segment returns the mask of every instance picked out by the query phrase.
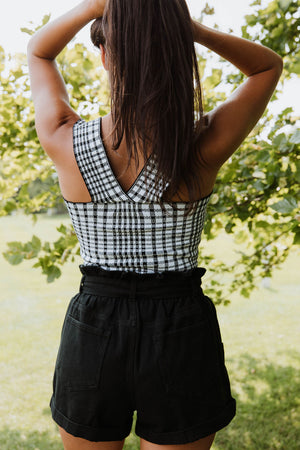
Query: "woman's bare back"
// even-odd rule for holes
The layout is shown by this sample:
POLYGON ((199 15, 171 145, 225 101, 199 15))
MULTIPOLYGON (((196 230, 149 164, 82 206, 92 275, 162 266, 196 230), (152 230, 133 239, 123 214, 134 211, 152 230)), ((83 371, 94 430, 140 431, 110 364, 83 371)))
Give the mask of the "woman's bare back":
MULTIPOLYGON (((69 126, 61 137, 61 151, 60 156, 55 162, 59 178, 60 185, 63 197, 72 202, 90 202, 91 198, 87 188, 80 172, 74 155, 73 144, 72 126, 69 126)), ((107 157, 110 164, 111 168, 123 191, 127 192, 137 179, 144 166, 144 160, 141 152, 138 165, 136 166, 133 158, 127 168, 128 160, 125 138, 117 151, 113 150, 110 136, 113 126, 110 113, 101 119, 101 136, 107 157)), ((201 193, 199 193, 199 199, 208 196, 212 191, 217 172, 208 171, 203 164, 203 169, 199 174, 199 179, 201 179, 201 193)), ((179 195, 173 196, 172 201, 177 202, 189 202, 188 191, 183 183, 179 190, 179 195)))

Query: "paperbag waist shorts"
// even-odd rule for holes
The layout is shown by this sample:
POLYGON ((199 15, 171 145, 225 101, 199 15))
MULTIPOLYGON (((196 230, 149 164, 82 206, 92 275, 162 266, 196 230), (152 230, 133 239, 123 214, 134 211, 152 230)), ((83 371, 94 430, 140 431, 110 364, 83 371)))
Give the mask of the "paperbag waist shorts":
POLYGON ((92 441, 111 441, 122 440, 130 434, 133 421, 133 412, 137 412, 135 432, 138 436, 156 444, 183 444, 195 441, 211 434, 226 426, 235 415, 235 401, 231 396, 230 385, 224 361, 224 352, 214 303, 201 291, 201 280, 206 269, 198 268, 185 272, 167 272, 160 274, 139 274, 131 272, 109 271, 89 266, 80 266, 83 275, 79 293, 73 297, 68 307, 63 326, 53 381, 53 395, 50 402, 53 419, 70 434, 92 441))

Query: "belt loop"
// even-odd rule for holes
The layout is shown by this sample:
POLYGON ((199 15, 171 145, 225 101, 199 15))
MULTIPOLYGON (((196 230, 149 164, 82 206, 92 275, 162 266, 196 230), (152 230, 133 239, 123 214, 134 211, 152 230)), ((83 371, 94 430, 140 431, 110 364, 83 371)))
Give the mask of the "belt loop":
POLYGON ((82 293, 83 288, 85 279, 86 277, 86 275, 82 275, 82 276, 79 289, 79 293, 82 293))

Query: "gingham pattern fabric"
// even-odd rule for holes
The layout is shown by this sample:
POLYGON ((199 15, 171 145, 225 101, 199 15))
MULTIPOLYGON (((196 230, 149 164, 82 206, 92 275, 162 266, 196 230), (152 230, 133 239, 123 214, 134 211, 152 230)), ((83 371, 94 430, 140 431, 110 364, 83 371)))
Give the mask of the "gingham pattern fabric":
MULTIPOLYGON (((134 271, 140 273, 157 273, 170 270, 175 271, 182 271, 197 267, 198 252, 207 206, 210 196, 198 201, 194 212, 184 216, 189 205, 184 202, 178 202, 174 205, 164 204, 165 209, 156 201, 157 191, 153 189, 156 170, 155 159, 151 156, 135 182, 127 192, 122 189, 113 172, 106 154, 101 137, 101 118, 88 122, 81 120, 76 123, 73 128, 73 139, 74 153, 78 166, 91 196, 91 203, 75 203, 65 200, 74 228, 80 244, 81 255, 85 265, 96 265, 108 270, 117 270, 134 271)), ((167 186, 161 183, 159 187, 159 196, 167 186)))

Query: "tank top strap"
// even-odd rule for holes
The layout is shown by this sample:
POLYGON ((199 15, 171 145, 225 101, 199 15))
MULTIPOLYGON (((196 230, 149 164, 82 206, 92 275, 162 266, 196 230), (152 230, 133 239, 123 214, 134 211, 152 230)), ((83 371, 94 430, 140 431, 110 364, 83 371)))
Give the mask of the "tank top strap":
POLYGON ((122 188, 113 172, 112 168, 108 159, 101 135, 101 118, 87 122, 81 119, 74 124, 73 129, 73 142, 74 154, 80 171, 91 197, 92 202, 113 203, 126 201, 147 203, 157 201, 162 195, 168 184, 161 182, 155 188, 155 179, 157 172, 157 166, 155 156, 151 155, 145 164, 143 169, 137 177, 130 189, 126 193, 122 188))
POLYGON ((129 199, 117 183, 107 159, 100 132, 100 118, 87 122, 81 119, 74 124, 73 129, 73 145, 74 153, 78 167, 84 180, 93 202, 104 202, 104 203, 125 201, 129 199))

